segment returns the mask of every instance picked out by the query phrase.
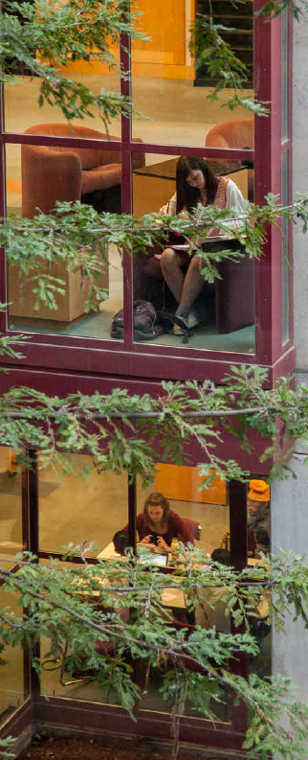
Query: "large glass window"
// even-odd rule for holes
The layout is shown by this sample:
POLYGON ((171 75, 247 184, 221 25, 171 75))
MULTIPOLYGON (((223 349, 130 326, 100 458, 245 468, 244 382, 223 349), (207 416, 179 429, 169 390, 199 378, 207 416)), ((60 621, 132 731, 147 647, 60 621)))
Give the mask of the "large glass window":
MULTIPOLYGON (((211 4, 206 0, 199 0, 196 4, 186 0, 140 0, 138 6, 144 14, 141 18, 141 28, 151 39, 147 41, 135 41, 132 46, 133 104, 135 111, 146 116, 146 121, 135 115, 133 122, 133 134, 148 142, 166 144, 179 144, 195 146, 218 146, 234 148, 253 147, 253 118, 246 125, 247 111, 241 107, 233 111, 221 107, 233 94, 232 89, 223 89, 217 101, 207 98, 218 81, 210 67, 204 61, 206 31, 202 24, 208 23, 211 15, 214 22, 225 27, 220 33, 225 43, 230 45, 233 54, 247 66, 246 79, 243 83, 243 97, 250 97, 253 93, 253 6, 250 2, 241 5, 241 12, 228 2, 215 2, 211 4), (191 30, 196 20, 198 27, 197 59, 189 46, 194 36, 191 30)), ((211 58, 215 57, 215 47, 213 47, 211 58)))
MULTIPOLYGON (((23 550, 22 525, 22 477, 18 469, 16 455, 10 447, 0 446, 0 564, 5 570, 9 570, 14 564, 14 555, 23 550)), ((1 658, 5 663, 1 665, 0 688, 0 722, 6 720, 15 709, 21 705, 24 698, 24 653, 20 646, 6 647, 1 653, 1 658)), ((22 617, 23 612, 12 595, 3 589, 0 583, 0 607, 3 612, 8 607, 18 617, 22 617)))
MULTIPOLYGON (((36 76, 32 77, 26 75, 15 80, 14 84, 5 83, 5 131, 18 133, 29 132, 42 135, 49 134, 52 129, 60 136, 74 135, 75 127, 79 137, 95 137, 90 131, 97 130, 97 138, 106 136, 106 128, 103 123, 98 107, 92 105, 93 116, 80 120, 72 120, 70 127, 59 109, 55 109, 52 104, 45 102, 43 106, 39 102, 41 82, 40 78, 36 76)), ((108 69, 107 65, 94 60, 90 63, 85 61, 78 61, 60 69, 61 75, 70 80, 77 82, 88 88, 97 96, 103 90, 120 93, 120 75, 108 69)), ((120 136, 120 120, 117 116, 110 120, 109 129, 110 138, 120 136)), ((118 47, 112 50, 117 60, 119 56, 118 47)))
MULTIPOLYGON (((280 134, 281 117, 283 141, 288 134, 286 89, 290 75, 286 62, 286 49, 289 44, 287 14, 282 16, 282 36, 280 40, 280 20, 269 22, 253 14, 253 2, 248 2, 233 10, 229 2, 180 0, 154 3, 140 0, 138 7, 142 14, 138 23, 149 39, 132 41, 131 79, 100 66, 96 61, 72 61, 63 73, 95 89, 116 90, 128 97, 132 90, 133 115, 110 125, 110 133, 114 140, 110 150, 107 141, 96 145, 98 137, 91 129, 101 131, 99 116, 67 125, 61 117, 52 118, 49 106, 37 112, 38 79, 26 77, 21 101, 28 108, 14 109, 15 95, 20 84, 6 86, 6 130, 20 134, 26 130, 33 144, 23 144, 21 161, 12 134, 3 133, 6 145, 8 210, 30 218, 38 207, 50 214, 56 201, 80 199, 101 211, 133 213, 136 218, 166 206, 174 193, 177 161, 182 153, 200 158, 204 150, 215 173, 239 187, 245 199, 261 202, 268 192, 281 192, 271 148, 273 135, 280 134), (247 67, 244 89, 235 92, 231 78, 217 101, 206 97, 218 83, 214 69, 215 53, 207 36, 199 36, 198 51, 190 46, 192 25, 206 25, 209 16, 219 24, 223 40, 247 67), (251 111, 240 106, 230 110, 219 106, 233 95, 268 102, 272 96, 270 118, 254 118, 251 111), (34 144, 49 135, 55 139, 65 135, 66 146, 34 144), (274 37, 280 54, 281 40, 282 56, 274 67, 271 45, 274 37), (278 73, 282 84, 282 115, 280 89, 272 86, 278 73), (77 163, 81 177, 77 182, 73 168, 77 163), (92 142, 86 148, 82 147, 85 135, 92 142), (98 181, 102 174, 105 178, 102 186, 98 181)), ((274 359, 272 334, 280 323, 277 317, 281 305, 266 290, 279 274, 275 268, 262 283, 252 257, 243 255, 240 262, 219 262, 219 276, 210 285, 201 283, 197 257, 190 258, 167 239, 166 243, 172 250, 177 286, 163 247, 159 250, 149 247, 147 256, 133 249, 133 262, 113 244, 106 253, 107 265, 99 285, 105 289, 106 298, 99 299, 99 311, 89 313, 84 310, 89 283, 84 272, 70 272, 64 261, 60 271, 51 264, 51 274, 65 281, 66 294, 56 296, 58 310, 52 312, 42 303, 35 309, 31 283, 18 275, 12 265, 8 265, 9 329, 41 333, 45 338, 35 338, 35 360, 43 366, 51 361, 42 345, 58 343, 61 366, 83 370, 80 345, 92 352, 101 348, 94 358, 102 372, 109 372, 110 360, 117 353, 116 371, 131 374, 134 356, 136 373, 140 375, 142 343, 151 344, 147 349, 149 377, 188 376, 180 358, 192 360, 197 377, 200 368, 199 359, 211 361, 215 354, 222 364, 215 364, 215 382, 226 371, 229 354, 271 366, 274 359), (189 333, 172 319, 179 307, 186 312, 189 333), (167 372, 166 356, 177 365, 175 372, 167 372), (86 338, 109 342, 96 345, 86 338), (151 304, 148 313, 140 301, 151 304), (75 349, 67 355, 63 345, 75 349), (117 341, 124 340, 124 352, 117 341)), ((281 254, 275 250, 280 243, 276 235, 267 242, 266 267, 281 254)), ((124 68, 130 68, 126 39, 120 55, 124 68)), ((214 253, 219 253, 222 242, 217 240, 214 253)), ((288 275, 283 271, 283 293, 288 275)), ((118 57, 118 49, 113 45, 110 50, 118 57)), ((33 348, 29 340, 29 356, 33 348)))
MULTIPOLYGON (((95 285, 99 287, 102 294, 100 302, 89 312, 87 304, 90 293, 90 281, 82 268, 76 271, 65 260, 55 257, 55 263, 45 262, 40 269, 31 271, 30 276, 22 275, 18 267, 9 261, 7 266, 9 313, 9 323, 10 329, 42 333, 103 339, 110 339, 113 315, 123 307, 123 280, 122 257, 118 247, 111 244, 96 254, 90 248, 89 257, 97 254, 100 264, 100 276, 95 278, 95 285), (34 290, 37 286, 37 275, 46 275, 55 279, 56 287, 64 289, 66 293, 54 292, 57 309, 51 309, 47 302, 41 301, 37 304, 34 290)), ((46 214, 52 213, 57 201, 72 201, 79 200, 100 212, 107 211, 121 212, 121 181, 122 171, 120 151, 112 152, 107 149, 58 148, 57 146, 9 145, 6 149, 7 177, 7 207, 9 216, 16 214, 16 224, 19 215, 30 219, 40 210, 46 214), (103 185, 110 176, 110 165, 115 184, 110 188, 99 189, 100 178, 103 185)))
MULTIPOLYGON (((24 653, 21 646, 5 647, 1 652, 1 660, 5 662, 1 666, 0 691, 0 723, 4 722, 23 702, 25 695, 24 666, 24 653)), ((4 592, 0 585, 0 607, 2 611, 8 608, 20 619, 23 613, 22 608, 18 606, 13 596, 6 591, 4 592)))
POLYGON ((23 546, 22 535, 22 501, 21 497, 22 489, 21 474, 18 470, 16 456, 13 450, 8 447, 0 446, 0 546, 1 556, 9 560, 18 552, 22 550, 23 546))
MULTIPOLYGON (((270 502, 270 487, 264 478, 255 476, 250 482, 247 491, 247 525, 248 529, 247 540, 247 565, 252 568, 266 565, 266 556, 271 552, 271 525, 270 502)), ((248 673, 256 673, 261 679, 271 675, 271 661, 272 629, 270 611, 271 599, 270 592, 266 591, 262 594, 257 603, 254 611, 255 615, 251 617, 250 624, 251 632, 254 637, 259 648, 257 656, 248 660, 248 673)))
MULTIPOLYGON (((86 652, 79 655, 79 670, 77 665, 72 673, 69 663, 72 653, 69 639, 62 641, 61 653, 55 658, 50 652, 50 641, 45 637, 41 637, 40 646, 41 668, 41 690, 44 696, 62 697, 68 699, 96 702, 104 704, 120 704, 119 697, 115 690, 108 687, 104 688, 93 678, 93 674, 85 666, 86 652)), ((72 569, 70 564, 61 561, 60 573, 62 568, 72 569)), ((97 607, 98 612, 103 609, 103 604, 98 602, 97 607)), ((50 560, 40 560, 46 566, 50 566, 50 560)), ((112 654, 112 650, 106 646, 106 654, 112 654)), ((78 574, 78 569, 82 570, 82 566, 73 566, 78 574)), ((123 617, 127 618, 127 610, 123 611, 123 617)), ((102 655, 104 653, 102 643, 102 655)))
POLYGON ((70 542, 76 545, 93 543, 97 547, 90 552, 90 556, 96 556, 103 551, 103 556, 109 556, 113 549, 111 545, 113 535, 127 525, 128 520, 127 499, 127 478, 123 475, 117 475, 111 472, 98 472, 94 469, 89 475, 81 476, 93 464, 89 456, 72 455, 69 461, 70 474, 62 480, 52 468, 43 469, 39 474, 39 526, 40 550, 55 552, 70 542))
MULTIPOLYGON (((149 315, 136 311, 134 315, 134 336, 136 341, 150 341, 156 344, 178 347, 197 348, 246 353, 253 353, 255 344, 254 323, 254 261, 245 255, 236 261, 226 259, 217 264, 217 275, 213 283, 208 283, 200 273, 201 265, 200 259, 188 253, 190 239, 167 232, 165 241, 148 248, 147 252, 136 251, 134 258, 134 301, 146 300, 156 308, 158 315, 154 324, 148 324, 149 315), (192 330, 188 340, 180 325, 173 321, 182 312, 192 330)), ((183 177, 182 184, 189 189, 189 176, 185 179, 188 170, 186 165, 195 165, 190 157, 176 157, 154 154, 146 154, 146 166, 133 170, 133 212, 136 217, 155 211, 165 214, 187 213, 186 194, 181 207, 178 207, 176 191, 176 175, 181 165, 183 177)), ((217 184, 212 203, 221 208, 230 208, 230 217, 234 206, 237 212, 245 213, 245 201, 248 197, 249 170, 235 162, 222 159, 200 161, 204 172, 209 170, 217 184)), ((203 246, 205 251, 216 254, 224 250, 241 250, 240 246, 232 236, 232 228, 223 241, 212 229, 211 236, 203 246)), ((201 190, 195 204, 202 202, 201 190)), ((204 174, 199 173, 205 185, 204 174)))
MULTIPOLYGON (((201 479, 197 467, 183 466, 159 463, 154 483, 144 489, 138 482, 137 495, 137 511, 139 515, 149 514, 163 498, 167 501, 170 516, 169 521, 171 526, 178 520, 179 524, 183 523, 187 538, 215 560, 230 564, 230 526, 228 488, 217 476, 208 488, 201 489, 201 479)), ((171 624, 179 631, 186 628, 188 637, 195 624, 201 625, 206 631, 214 626, 221 632, 230 632, 230 619, 224 615, 226 605, 217 599, 218 589, 205 589, 201 592, 199 602, 194 612, 190 609, 188 600, 183 592, 171 587, 163 590, 163 602, 171 624)), ((164 701, 160 692, 163 682, 164 668, 163 662, 156 668, 147 669, 143 663, 138 663, 136 668, 137 680, 143 691, 143 697, 139 707, 146 709, 172 711, 173 703, 164 701)), ((211 705, 218 720, 228 722, 231 718, 231 710, 232 702, 231 695, 222 692, 220 705, 211 705)), ((197 715, 188 699, 183 712, 188 715, 197 715)), ((176 578, 176 566, 169 580, 173 585, 176 578)), ((172 553, 168 560, 168 568, 173 567, 172 553)), ((156 540, 154 521, 151 542, 156 540)), ((159 553, 159 544, 154 550, 159 553)))

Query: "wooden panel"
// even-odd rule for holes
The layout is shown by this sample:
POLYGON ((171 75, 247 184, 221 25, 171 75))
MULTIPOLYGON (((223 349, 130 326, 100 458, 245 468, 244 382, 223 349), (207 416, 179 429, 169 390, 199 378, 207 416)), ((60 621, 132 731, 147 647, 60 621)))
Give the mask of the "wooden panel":
MULTIPOLYGON (((134 40, 132 47, 132 74, 139 77, 183 79, 194 80, 194 69, 190 57, 186 60, 186 47, 190 22, 194 15, 194 1, 184 0, 139 0, 135 8, 142 13, 137 24, 142 32, 150 38, 146 41, 134 40)), ((60 67, 60 70, 66 73, 81 73, 117 76, 107 65, 93 59, 90 63, 83 61, 72 62, 65 67, 60 67)), ((118 60, 118 47, 111 45, 109 49, 118 60)))
POLYGON ((133 44, 133 60, 146 63, 185 64, 185 0, 139 0, 136 9, 141 11, 144 15, 140 17, 139 22, 142 32, 151 37, 150 41, 142 41, 136 40, 133 44))
POLYGON ((138 217, 154 211, 158 212, 163 205, 169 201, 175 191, 175 180, 170 180, 158 177, 146 176, 133 173, 133 206, 134 216, 138 217))
POLYGON ((194 467, 172 465, 157 463, 156 489, 161 492, 169 499, 174 499, 184 501, 192 501, 200 503, 206 503, 226 505, 226 483, 216 476, 213 481, 210 487, 198 490, 202 482, 199 473, 198 468, 194 467))
MULTIPOLYGON (((47 305, 41 304, 38 311, 34 307, 35 300, 33 289, 36 285, 31 278, 20 275, 19 267, 10 263, 8 265, 8 275, 10 310, 10 316, 16 316, 37 319, 52 320, 56 322, 70 322, 85 313, 85 304, 89 291, 89 283, 88 278, 83 276, 80 271, 72 272, 67 271, 66 263, 64 261, 49 265, 48 275, 62 279, 65 284, 65 295, 56 294, 55 299, 58 305, 57 310, 51 310, 47 305)), ((108 289, 108 281, 109 275, 107 267, 105 272, 98 278, 97 283, 102 288, 108 289)))
POLYGON ((230 179, 234 181, 234 182, 238 187, 242 194, 245 199, 248 199, 248 170, 246 169, 244 170, 232 173, 226 176, 230 179))

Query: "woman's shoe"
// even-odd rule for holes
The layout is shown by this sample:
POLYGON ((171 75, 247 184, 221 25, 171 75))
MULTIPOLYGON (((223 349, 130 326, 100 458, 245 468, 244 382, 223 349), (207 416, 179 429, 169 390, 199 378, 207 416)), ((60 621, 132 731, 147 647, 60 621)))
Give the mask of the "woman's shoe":
POLYGON ((186 317, 175 315, 174 318, 174 323, 173 330, 174 334, 179 335, 184 335, 199 324, 199 320, 197 315, 195 311, 191 310, 186 317))

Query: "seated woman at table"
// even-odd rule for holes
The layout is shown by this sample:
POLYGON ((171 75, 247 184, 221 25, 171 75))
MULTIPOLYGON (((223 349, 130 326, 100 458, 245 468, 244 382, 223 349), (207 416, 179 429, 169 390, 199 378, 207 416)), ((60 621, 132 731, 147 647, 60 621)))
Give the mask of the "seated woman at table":
MULTIPOLYGON (((216 176, 211 170, 203 158, 181 156, 177 163, 176 172, 176 192, 167 204, 160 209, 160 213, 174 215, 184 212, 192 213, 197 204, 201 202, 204 206, 213 205, 221 209, 229 209, 245 210, 246 202, 236 184, 225 176, 216 176)), ((160 254, 155 254, 156 258, 160 259, 161 268, 165 280, 179 304, 175 316, 174 332, 180 334, 198 325, 199 321, 197 313, 192 307, 205 285, 205 280, 201 273, 202 265, 202 259, 189 256, 187 252, 174 250, 171 244, 160 254), (188 266, 186 275, 181 271, 188 266)), ((232 234, 232 229, 241 225, 240 221, 232 221, 229 226, 232 234)), ((209 236, 221 234, 217 228, 209 231, 209 236)))
MULTIPOLYGON (((159 492, 152 492, 146 499, 144 505, 143 512, 137 515, 136 524, 139 540, 143 544, 154 545, 163 552, 171 552, 171 545, 172 539, 176 539, 185 543, 189 542, 193 543, 193 537, 191 532, 182 519, 178 514, 170 509, 169 501, 159 492)), ((124 529, 128 531, 128 524, 124 529)))

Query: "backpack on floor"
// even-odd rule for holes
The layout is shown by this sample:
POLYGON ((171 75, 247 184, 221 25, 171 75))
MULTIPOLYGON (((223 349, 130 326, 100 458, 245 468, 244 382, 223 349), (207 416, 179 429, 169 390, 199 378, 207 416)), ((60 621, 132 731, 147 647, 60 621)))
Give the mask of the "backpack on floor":
MULTIPOLYGON (((133 319, 134 339, 137 341, 147 341, 156 338, 164 332, 164 328, 158 321, 158 316, 155 308, 150 302, 143 300, 134 300, 133 305, 133 319)), ((117 339, 124 339, 124 310, 122 309, 113 317, 111 329, 111 337, 117 339)))

